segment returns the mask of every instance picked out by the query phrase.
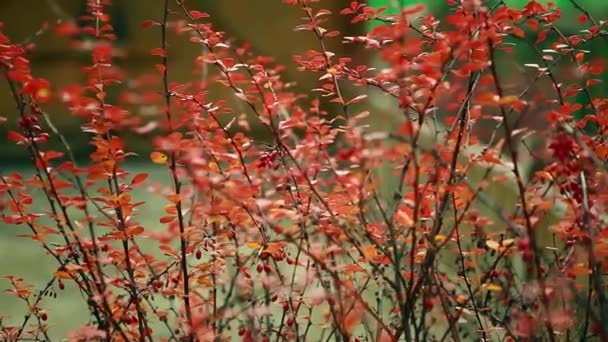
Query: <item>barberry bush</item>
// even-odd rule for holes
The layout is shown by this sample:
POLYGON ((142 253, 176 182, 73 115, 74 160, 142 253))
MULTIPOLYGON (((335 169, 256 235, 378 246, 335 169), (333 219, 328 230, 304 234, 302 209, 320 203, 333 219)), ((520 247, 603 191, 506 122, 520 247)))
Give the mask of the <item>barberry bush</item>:
POLYGON ((608 264, 607 157, 608 102, 601 88, 605 62, 590 47, 606 43, 606 24, 577 0, 570 0, 580 17, 569 18, 555 5, 530 1, 522 8, 512 8, 502 1, 448 0, 449 14, 440 18, 423 6, 403 7, 394 15, 357 1, 347 2, 339 13, 331 13, 320 0, 280 0, 271 6, 292 6, 301 12, 301 22, 294 23, 294 35, 310 35, 316 43, 294 53, 292 64, 276 65, 272 57, 257 55, 256 48, 215 29, 213 17, 199 10, 195 1, 161 0, 148 3, 159 8, 159 16, 141 24, 159 43, 148 48, 157 61, 146 75, 128 75, 116 65, 119 54, 109 16, 110 0, 87 0, 87 14, 74 23, 61 22, 42 28, 73 40, 72 49, 90 56, 82 70, 83 79, 59 90, 30 67, 30 57, 36 54, 36 39, 18 43, 0 32, 0 71, 15 105, 15 113, 1 122, 12 127, 5 138, 31 159, 31 174, 1 172, 0 191, 4 228, 23 236, 23 248, 41 247, 57 267, 44 283, 32 284, 18 274, 4 275, 5 291, 23 302, 25 315, 3 311, 0 340, 50 340, 53 307, 67 291, 79 293, 88 313, 79 327, 64 337, 72 341, 287 341, 533 341, 608 341, 608 303, 605 279, 608 264), (79 120, 93 150, 86 162, 75 158, 69 136, 57 129, 51 110, 60 107, 79 120), (199 54, 191 63, 192 78, 186 83, 172 81, 170 43, 186 39, 199 54), (354 25, 374 23, 372 31, 351 37, 336 30, 326 20, 332 16, 344 16, 354 25), (313 89, 304 89, 283 77, 289 67, 319 79, 313 89), (328 50, 337 41, 370 56, 369 63, 328 50), (141 135, 154 152, 138 155, 123 137, 128 134, 141 135), (161 178, 129 170, 131 161, 148 161, 150 170, 163 170, 161 178), (162 211, 148 209, 149 202, 161 203, 162 211), (580 31, 561 29, 577 21, 580 31))

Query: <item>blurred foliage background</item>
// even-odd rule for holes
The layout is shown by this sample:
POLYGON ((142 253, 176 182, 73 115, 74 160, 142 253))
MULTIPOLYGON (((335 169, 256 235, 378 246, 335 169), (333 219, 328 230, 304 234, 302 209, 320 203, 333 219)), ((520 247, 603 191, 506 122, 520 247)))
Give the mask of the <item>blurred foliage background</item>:
MULTIPOLYGON (((297 8, 283 4, 278 0, 210 0, 206 1, 190 1, 189 6, 210 13, 217 28, 236 40, 237 44, 248 42, 258 54, 275 57, 276 63, 287 66, 284 79, 297 82, 302 90, 315 88, 316 76, 297 71, 291 55, 318 48, 318 43, 313 35, 294 31, 294 26, 299 24, 302 13, 297 8)), ((46 24, 75 21, 85 10, 85 0, 1 0, 0 5, 0 21, 4 23, 3 31, 15 42, 33 41, 38 47, 30 57, 34 73, 51 81, 55 91, 71 84, 82 82, 81 68, 90 64, 90 52, 69 50, 69 40, 55 37, 52 32, 39 30, 46 24)), ((154 30, 143 30, 140 25, 146 20, 159 20, 162 14, 161 2, 141 0, 113 0, 111 9, 112 23, 118 38, 117 45, 125 55, 116 58, 115 63, 122 68, 129 78, 135 78, 146 73, 153 73, 156 58, 148 54, 151 49, 160 45, 159 34, 154 30)), ((10 143, 5 138, 8 130, 16 128, 15 105, 10 96, 6 82, 0 82, 0 115, 10 118, 9 123, 0 126, 0 146, 3 158, 0 165, 20 164, 29 161, 21 148, 10 143)), ((177 82, 191 80, 193 61, 201 52, 184 36, 171 36, 169 40, 169 67, 171 80, 177 82)), ((608 11, 608 1, 586 0, 540 0, 545 4, 551 2, 563 9, 563 18, 560 24, 565 33, 573 34, 582 28, 576 19, 582 14, 575 4, 579 5, 598 18, 603 18, 608 11)), ((50 105, 44 107, 60 130, 72 140, 77 157, 86 158, 89 151, 86 135, 80 132, 80 121, 69 114, 67 107, 50 105)), ((369 5, 388 8, 386 13, 395 13, 403 6, 409 6, 421 3, 427 7, 427 11, 441 17, 450 12, 445 0, 369 0, 369 5)), ((352 56, 355 64, 365 63, 378 64, 370 54, 355 46, 341 44, 339 39, 334 39, 328 48, 339 56, 352 56)), ((347 35, 365 34, 374 24, 349 24, 349 18, 334 14, 326 25, 347 35)), ((389 127, 394 119, 382 112, 395 110, 393 104, 385 104, 380 96, 371 99, 378 112, 376 123, 381 127, 389 127)), ((149 148, 148 138, 126 136, 130 147, 134 152, 147 153, 149 148)), ((518 42, 516 50, 518 62, 537 59, 530 47, 518 42)), ((598 58, 604 58, 608 53, 603 40, 596 40, 583 48, 594 51, 598 58)), ((346 0, 325 0, 320 4, 335 13, 350 3, 346 0)), ((490 6, 503 1, 510 6, 523 7, 528 0, 486 0, 490 6)), ((215 97, 233 99, 226 89, 217 87, 215 97)), ((110 91, 110 102, 116 101, 121 91, 121 85, 110 91)), ((145 115, 140 108, 132 108, 135 115, 145 115)), ((518 77, 518 73, 508 72, 509 77, 518 77)))
MULTIPOLYGON (((294 32, 293 28, 301 22, 302 12, 297 8, 283 4, 278 0, 217 0, 213 1, 190 1, 189 6, 211 14, 215 27, 235 39, 237 44, 250 43, 256 53, 275 58, 276 63, 288 66, 283 79, 297 81, 302 89, 312 89, 316 81, 315 76, 296 71, 292 56, 317 47, 318 41, 311 35, 300 32, 294 32)), ((159 61, 149 53, 151 49, 160 46, 160 37, 157 29, 144 30, 141 26, 145 20, 160 20, 162 15, 162 1, 132 0, 113 0, 111 9, 112 23, 118 38, 117 45, 125 55, 116 58, 115 63, 132 79, 147 73, 156 74, 153 67, 159 61)), ((85 1, 77 0, 1 0, 0 5, 0 19, 4 24, 4 32, 15 42, 29 41, 45 23, 72 21, 85 13, 85 1)), ((52 32, 43 32, 34 38, 37 48, 31 58, 32 67, 35 74, 50 80, 55 91, 70 84, 82 82, 81 68, 91 63, 89 51, 80 52, 69 49, 69 40, 55 37, 52 32)), ((169 36, 169 69, 171 81, 184 82, 192 79, 193 62, 201 51, 184 36, 169 36)), ((11 99, 6 82, 0 82, 0 114, 9 118, 9 124, 0 126, 1 145, 3 158, 2 164, 27 162, 27 157, 21 149, 12 145, 5 139, 7 131, 16 127, 15 106, 11 99)), ((68 113, 67 108, 59 106, 44 107, 61 131, 70 138, 77 156, 85 159, 88 149, 87 136, 79 132, 80 122, 68 113)), ((348 17, 332 16, 329 26, 346 31, 350 35, 363 33, 365 27, 348 25, 348 17)), ((127 137, 129 147, 136 151, 145 152, 150 138, 127 137)), ((346 51, 352 47, 342 45, 337 38, 328 48, 340 55, 356 55, 355 51, 346 51)), ((325 1, 326 6, 336 14, 347 3, 342 1, 325 1)), ((109 102, 115 102, 122 88, 118 85, 110 95, 109 102)), ((213 91, 226 91, 226 95, 219 93, 213 97, 233 98, 229 91, 219 87, 213 91)), ((174 8, 175 19, 180 18, 181 9, 174 8)))

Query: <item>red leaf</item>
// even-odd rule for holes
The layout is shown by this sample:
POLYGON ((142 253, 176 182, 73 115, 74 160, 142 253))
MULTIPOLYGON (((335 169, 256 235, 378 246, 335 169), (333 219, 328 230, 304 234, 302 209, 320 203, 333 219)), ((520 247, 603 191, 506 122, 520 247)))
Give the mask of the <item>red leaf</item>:
POLYGON ((154 56, 165 57, 166 57, 166 53, 164 49, 160 48, 155 48, 150 51, 150 54, 154 56))
POLYGON ((544 29, 546 30, 540 31, 538 35, 535 43, 538 44, 544 41, 546 38, 549 32, 549 29, 544 29))
POLYGON ((529 28, 534 31, 536 31, 538 30, 540 26, 539 27, 538 21, 530 19, 531 20, 527 20, 526 23, 529 28))
POLYGON ((159 23, 151 20, 147 20, 142 23, 142 27, 143 29, 147 29, 151 27, 156 25, 160 25, 159 23))
POLYGON ((189 13, 192 18, 192 19, 197 20, 197 19, 206 18, 210 17, 209 14, 202 12, 194 10, 191 10, 189 13))
POLYGON ((368 96, 364 94, 362 95, 356 96, 356 97, 352 99, 347 102, 347 105, 350 105, 361 101, 367 97, 368 96))
POLYGON ((161 64, 156 64, 155 67, 157 71, 161 74, 165 74, 164 73, 166 69, 165 65, 161 64))
POLYGON ((9 131, 7 135, 7 138, 10 140, 19 144, 23 143, 27 140, 26 137, 19 133, 14 131, 9 131))

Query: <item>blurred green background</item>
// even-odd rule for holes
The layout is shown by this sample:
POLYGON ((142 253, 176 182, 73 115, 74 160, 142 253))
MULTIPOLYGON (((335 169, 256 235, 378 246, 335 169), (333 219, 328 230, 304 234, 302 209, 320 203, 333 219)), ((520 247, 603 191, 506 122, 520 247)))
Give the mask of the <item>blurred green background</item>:
MULTIPOLYGON (((310 34, 293 31, 293 27, 299 24, 302 12, 277 0, 201 0, 188 2, 190 7, 210 13, 216 26, 241 42, 249 42, 257 53, 275 57, 277 62, 288 67, 283 79, 298 81, 300 89, 312 89, 319 76, 297 72, 291 55, 302 53, 309 49, 318 49, 318 41, 310 34)), ((149 54, 150 49, 160 46, 158 30, 143 30, 140 25, 146 20, 159 20, 162 15, 162 0, 114 0, 111 8, 112 24, 118 37, 118 46, 124 50, 126 58, 117 58, 116 63, 132 78, 152 71, 157 60, 149 54)), ((71 20, 85 13, 85 0, 0 0, 0 21, 4 22, 3 32, 16 42, 27 41, 46 23, 71 20)), ((12 274, 23 277, 38 288, 48 281, 56 266, 32 241, 15 237, 26 232, 23 227, 8 226, 0 223, 0 275, 12 274)), ((87 52, 69 51, 69 40, 55 37, 47 31, 34 39, 38 47, 30 58, 34 74, 51 80, 55 89, 83 81, 80 69, 91 62, 87 52)), ((9 122, 0 126, 0 172, 5 175, 15 172, 27 175, 32 173, 26 151, 6 140, 7 130, 16 129, 15 106, 11 99, 6 82, 0 83, 0 115, 9 118, 9 122)), ((73 289, 61 293, 49 312, 50 323, 55 326, 54 336, 60 336, 84 322, 83 309, 79 294, 73 289)), ((58 128, 70 141, 78 159, 85 162, 90 151, 86 135, 80 131, 80 121, 71 116, 66 107, 50 105, 44 107, 58 128)), ((192 61, 200 52, 185 36, 179 37, 171 36, 168 51, 172 81, 180 82, 191 79, 192 61)), ((148 165, 145 160, 150 148, 149 139, 127 134, 128 149, 139 153, 145 158, 139 163, 132 163, 127 167, 134 172, 150 172, 152 181, 164 182, 166 174, 161 168, 148 165)), ((379 96, 370 98, 375 117, 374 124, 378 127, 389 127, 393 119, 390 114, 396 107, 379 96)), ((564 10, 564 18, 560 23, 566 32, 572 34, 582 27, 576 22, 580 13, 570 0, 552 0, 564 10)), ((378 62, 368 54, 352 46, 340 44, 335 38, 328 48, 339 56, 349 55, 355 59, 354 64, 378 62)), ((334 14, 327 25, 350 36, 364 33, 369 27, 364 24, 350 25, 349 18, 334 14)), ((0 297, 0 314, 15 315, 18 323, 25 310, 23 304, 1 292, 0 297)), ((577 0, 598 19, 606 18, 608 13, 608 1, 577 0)), ((429 11, 441 16, 449 13, 444 0, 423 0, 429 11)), ((533 62, 538 59, 524 43, 517 47, 518 64, 533 62)), ((418 1, 370 0, 370 4, 380 7, 389 6, 392 14, 401 4, 408 6, 418 1)), ((605 58, 608 51, 605 41, 598 40, 584 47, 595 52, 597 58, 605 58)), ((322 6, 336 13, 350 3, 346 0, 321 1, 322 6)), ((147 214, 143 221, 144 227, 157 224, 157 218, 147 214)), ((160 209, 161 203, 148 203, 145 209, 155 212, 160 209)), ((504 0, 510 5, 523 6, 527 0, 504 0)), ((109 102, 116 101, 120 92, 110 94, 109 102)), ((133 107, 134 115, 144 115, 141 108, 133 107)), ((147 194, 141 190, 135 196, 143 199, 147 194)), ((0 288, 4 289, 8 284, 0 279, 0 288)), ((222 93, 216 93, 215 98, 225 97, 222 93)), ((513 77, 519 77, 510 70, 506 70, 513 77)), ((233 98, 227 92, 225 98, 233 98)))

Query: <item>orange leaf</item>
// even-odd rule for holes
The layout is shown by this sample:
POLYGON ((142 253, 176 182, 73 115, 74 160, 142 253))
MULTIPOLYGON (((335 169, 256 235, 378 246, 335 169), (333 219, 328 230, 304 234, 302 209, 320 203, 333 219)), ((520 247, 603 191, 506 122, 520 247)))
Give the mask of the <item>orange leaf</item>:
POLYGON ((358 264, 348 264, 344 269, 345 273, 349 274, 357 272, 364 272, 365 270, 358 264))
POLYGON ((213 285, 213 283, 209 276, 202 276, 197 278, 197 283, 204 286, 209 286, 213 285))
POLYGON ((176 204, 181 201, 180 195, 176 194, 170 194, 172 195, 168 195, 167 198, 169 201, 175 204, 176 204))
POLYGON ((489 105, 496 104, 499 99, 499 96, 493 93, 488 92, 484 93, 483 93, 476 97, 475 102, 478 104, 485 105, 489 105))
POLYGON ((169 223, 175 220, 176 217, 174 216, 165 216, 160 218, 160 223, 167 224, 165 223, 169 223))
POLYGON ((126 231, 127 235, 131 236, 135 236, 141 234, 144 230, 145 229, 141 226, 137 226, 133 227, 129 227, 126 231))
POLYGON ((524 38, 525 36, 525 35, 524 31, 520 28, 516 26, 513 26, 511 29, 512 33, 516 36, 520 38, 524 38))
POLYGON ((353 332, 357 325, 361 323, 363 319, 364 311, 361 304, 356 304, 344 317, 342 321, 343 330, 349 334, 353 332))
POLYGON ((283 247, 283 243, 281 242, 276 242, 272 243, 268 243, 267 247, 262 251, 271 254, 275 254, 281 252, 283 247))
POLYGON ((131 183, 131 185, 134 185, 139 184, 146 180, 148 178, 148 174, 146 173, 139 173, 141 174, 137 174, 133 179, 131 183))
POLYGON ((501 105, 507 105, 512 104, 520 100, 518 98, 517 96, 509 95, 507 96, 505 96, 498 99, 497 103, 501 105))
POLYGON ((55 277, 59 279, 72 279, 72 278, 69 272, 65 271, 56 271, 55 273, 55 277))

